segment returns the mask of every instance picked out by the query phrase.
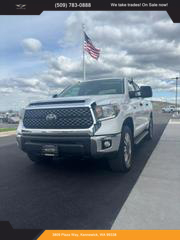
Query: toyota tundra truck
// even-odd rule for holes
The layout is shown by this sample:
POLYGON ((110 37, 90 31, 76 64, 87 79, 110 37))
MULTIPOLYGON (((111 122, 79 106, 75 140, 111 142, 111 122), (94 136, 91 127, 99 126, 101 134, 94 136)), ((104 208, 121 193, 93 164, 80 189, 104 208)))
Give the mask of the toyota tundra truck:
POLYGON ((111 170, 125 172, 129 171, 132 165, 133 153, 134 145, 139 143, 143 138, 152 139, 153 135, 153 115, 152 102, 146 99, 152 96, 152 90, 150 86, 143 86, 139 87, 133 80, 129 80, 125 78, 115 78, 111 79, 103 79, 84 81, 79 82, 66 88, 60 93, 45 101, 39 101, 30 103, 21 113, 21 119, 17 131, 17 141, 19 148, 27 154, 30 160, 34 162, 38 162, 53 158, 63 157, 68 155, 103 159, 107 160, 111 170))

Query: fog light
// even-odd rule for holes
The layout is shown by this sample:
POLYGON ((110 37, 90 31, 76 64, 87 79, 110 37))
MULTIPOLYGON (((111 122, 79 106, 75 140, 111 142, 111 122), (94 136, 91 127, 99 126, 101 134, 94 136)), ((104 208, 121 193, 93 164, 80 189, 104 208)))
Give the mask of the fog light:
POLYGON ((111 147, 112 143, 112 141, 110 140, 103 140, 102 145, 103 149, 105 149, 111 147))

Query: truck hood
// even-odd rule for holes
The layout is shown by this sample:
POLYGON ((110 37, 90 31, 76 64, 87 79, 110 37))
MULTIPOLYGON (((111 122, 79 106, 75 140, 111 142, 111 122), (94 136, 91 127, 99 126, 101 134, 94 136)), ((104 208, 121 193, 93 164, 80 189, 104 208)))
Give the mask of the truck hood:
POLYGON ((38 107, 43 107, 51 105, 55 106, 64 105, 73 105, 77 106, 88 105, 92 105, 90 104, 95 103, 98 105, 104 105, 114 103, 119 103, 119 104, 124 101, 125 97, 125 95, 123 94, 113 94, 109 95, 102 95, 98 96, 96 95, 86 96, 68 97, 63 97, 47 99, 47 100, 33 102, 28 105, 28 107, 35 107, 40 108, 38 107))

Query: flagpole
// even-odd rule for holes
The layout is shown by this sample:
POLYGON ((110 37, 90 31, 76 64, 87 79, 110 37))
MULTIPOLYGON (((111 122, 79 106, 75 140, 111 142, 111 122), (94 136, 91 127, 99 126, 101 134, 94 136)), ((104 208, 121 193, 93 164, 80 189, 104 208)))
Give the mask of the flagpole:
POLYGON ((84 34, 85 26, 86 25, 82 24, 83 38, 83 78, 85 82, 86 78, 86 71, 85 60, 85 56, 84 43, 84 34))

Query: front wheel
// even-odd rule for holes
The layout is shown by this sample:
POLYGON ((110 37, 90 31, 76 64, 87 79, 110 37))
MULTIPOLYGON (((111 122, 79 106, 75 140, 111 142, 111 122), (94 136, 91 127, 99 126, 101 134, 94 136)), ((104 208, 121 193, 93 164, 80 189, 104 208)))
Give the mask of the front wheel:
POLYGON ((122 130, 121 139, 121 140, 118 152, 113 157, 108 160, 109 166, 111 170, 117 172, 122 171, 120 172, 125 172, 129 171, 132 165, 133 146, 133 140, 132 133, 131 129, 127 126, 124 126, 122 130))

